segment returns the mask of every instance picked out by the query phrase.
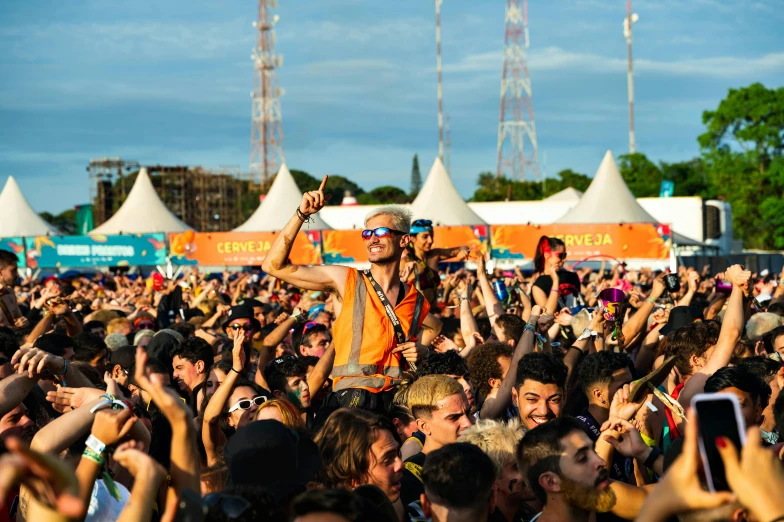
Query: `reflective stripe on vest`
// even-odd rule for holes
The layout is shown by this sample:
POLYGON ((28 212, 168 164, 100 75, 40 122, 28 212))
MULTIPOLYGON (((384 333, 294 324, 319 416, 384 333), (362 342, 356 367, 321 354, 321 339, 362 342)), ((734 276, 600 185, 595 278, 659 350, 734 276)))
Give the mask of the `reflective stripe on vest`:
MULTIPOLYGON (((351 346, 348 359, 345 364, 333 366, 332 375, 335 379, 333 383, 333 391, 338 391, 350 388, 362 388, 375 392, 390 388, 399 383, 402 376, 402 368, 398 366, 386 366, 382 367, 376 364, 360 364, 360 359, 362 344, 362 336, 365 320, 365 312, 368 296, 368 291, 364 277, 360 272, 356 272, 356 279, 352 307, 351 346)), ((424 298, 418 293, 412 325, 412 329, 418 326, 424 298)))

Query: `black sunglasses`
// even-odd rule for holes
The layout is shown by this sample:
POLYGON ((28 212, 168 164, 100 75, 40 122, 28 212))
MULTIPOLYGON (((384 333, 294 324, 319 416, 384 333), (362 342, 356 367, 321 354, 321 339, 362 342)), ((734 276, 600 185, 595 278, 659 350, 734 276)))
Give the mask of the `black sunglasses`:
POLYGON ((561 260, 565 260, 567 256, 567 252, 563 252, 557 253, 554 252, 550 255, 556 256, 561 260))
POLYGON ((229 326, 232 330, 237 331, 241 329, 247 331, 252 331, 253 327, 252 323, 249 323, 242 325, 235 323, 229 326))
POLYGON ((407 233, 387 227, 379 227, 375 229, 367 229, 362 231, 362 238, 367 241, 374 235, 378 238, 384 238, 388 236, 393 233, 401 235, 405 235, 407 233))
POLYGON ((211 493, 204 497, 202 504, 210 511, 217 506, 229 520, 238 519, 247 511, 251 508, 251 503, 244 498, 239 496, 220 493, 211 493))

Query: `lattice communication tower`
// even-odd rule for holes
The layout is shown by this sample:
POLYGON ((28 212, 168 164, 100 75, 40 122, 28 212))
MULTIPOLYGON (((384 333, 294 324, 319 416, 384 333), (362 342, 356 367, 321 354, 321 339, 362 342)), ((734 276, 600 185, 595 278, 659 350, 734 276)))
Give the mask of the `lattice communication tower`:
POLYGON ((506 175, 512 179, 524 180, 528 176, 540 182, 541 177, 538 159, 538 149, 533 108, 531 82, 527 64, 527 49, 529 45, 526 0, 507 0, 505 15, 505 47, 500 99, 500 115, 497 150, 498 157, 497 176, 506 175))
POLYGON ((254 64, 254 88, 252 94, 252 119, 250 164, 251 182, 258 184, 265 183, 274 175, 285 160, 283 145, 282 115, 280 98, 284 91, 278 87, 277 70, 283 64, 283 56, 275 53, 275 26, 279 20, 279 15, 271 15, 271 10, 277 8, 278 0, 259 0, 258 19, 253 25, 257 31, 257 40, 251 56, 254 64))

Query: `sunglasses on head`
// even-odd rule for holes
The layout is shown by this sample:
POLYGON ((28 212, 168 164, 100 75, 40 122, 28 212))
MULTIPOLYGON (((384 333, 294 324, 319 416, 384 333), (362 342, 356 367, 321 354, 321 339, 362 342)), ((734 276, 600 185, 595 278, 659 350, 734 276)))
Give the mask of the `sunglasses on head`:
POLYGON ((295 355, 287 354, 279 357, 273 360, 271 364, 275 366, 279 365, 289 360, 296 360, 297 358, 295 355))
POLYGON ((378 238, 384 238, 392 234, 404 235, 407 233, 387 227, 379 227, 375 229, 367 229, 362 231, 362 238, 367 241, 374 235, 378 238))
POLYGON ((412 224, 413 226, 422 227, 428 227, 432 226, 432 222, 431 220, 421 219, 417 219, 419 220, 415 220, 412 224))
POLYGON ((309 330, 310 329, 318 325, 319 323, 313 321, 309 321, 305 323, 305 324, 302 331, 303 334, 309 330))
POLYGON ((231 413, 237 410, 237 409, 248 410, 254 405, 257 407, 266 402, 267 398, 263 396, 257 396, 250 399, 242 399, 236 402, 227 412, 231 413))
POLYGON ((232 330, 237 331, 241 329, 246 331, 251 331, 253 330, 253 326, 251 323, 241 324, 234 323, 229 326, 232 330))

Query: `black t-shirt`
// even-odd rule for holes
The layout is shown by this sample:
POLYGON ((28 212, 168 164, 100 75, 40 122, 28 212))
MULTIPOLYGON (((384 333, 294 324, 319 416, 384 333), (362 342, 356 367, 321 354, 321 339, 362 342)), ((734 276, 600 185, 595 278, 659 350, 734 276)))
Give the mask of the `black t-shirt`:
POLYGON ((401 499, 405 507, 411 503, 420 499, 420 495, 424 492, 424 486, 421 477, 422 468, 425 462, 426 454, 420 452, 406 459, 404 465, 403 476, 401 482, 401 499))
MULTIPOLYGON (((559 281, 559 309, 566 307, 570 308, 582 303, 580 290, 581 286, 580 280, 577 274, 573 272, 564 270, 558 271, 559 281)), ((552 278, 548 275, 540 275, 534 283, 534 286, 539 287, 545 294, 549 294, 552 288, 552 278)))

